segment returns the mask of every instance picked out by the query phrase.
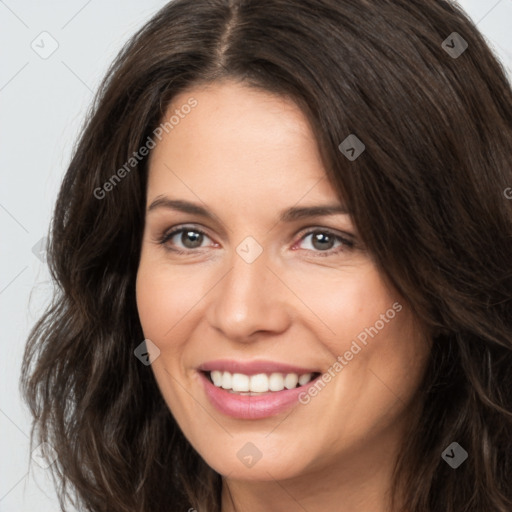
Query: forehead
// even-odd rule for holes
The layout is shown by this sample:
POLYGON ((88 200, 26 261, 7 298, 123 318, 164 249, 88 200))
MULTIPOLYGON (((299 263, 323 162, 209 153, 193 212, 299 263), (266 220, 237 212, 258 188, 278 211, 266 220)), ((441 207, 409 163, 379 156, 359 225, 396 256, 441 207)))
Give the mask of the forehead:
POLYGON ((233 200, 238 197, 242 203, 258 201, 268 204, 270 195, 275 200, 287 204, 299 201, 302 196, 336 199, 336 195, 328 183, 315 138, 307 119, 297 105, 289 99, 233 82, 221 82, 202 87, 192 88, 175 96, 164 117, 163 123, 174 115, 172 128, 165 132, 151 154, 149 170, 148 196, 171 192, 177 189, 190 197, 190 192, 208 197, 213 194, 233 200), (197 102, 194 108, 182 108, 191 103, 191 99, 197 102))

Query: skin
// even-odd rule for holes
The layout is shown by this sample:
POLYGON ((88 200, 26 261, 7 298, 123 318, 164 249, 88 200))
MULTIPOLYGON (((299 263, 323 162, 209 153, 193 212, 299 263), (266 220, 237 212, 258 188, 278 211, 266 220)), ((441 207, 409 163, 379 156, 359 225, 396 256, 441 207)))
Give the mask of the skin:
POLYGON ((354 512, 364 510, 387 512, 387 496, 393 464, 402 439, 419 404, 415 394, 422 379, 431 345, 405 300, 390 287, 361 241, 349 213, 280 223, 279 212, 289 207, 341 203, 326 177, 311 127, 297 106, 291 101, 229 81, 189 90, 174 98, 166 118, 193 96, 199 104, 157 143, 150 156, 147 205, 162 196, 195 202, 213 212, 215 220, 162 207, 147 212, 137 280, 137 304, 144 333, 161 351, 151 366, 166 403, 188 440, 209 465, 223 476, 222 511, 267 512, 296 510, 354 512), (301 404, 270 418, 255 420, 234 419, 219 413, 207 399, 195 368, 200 364, 215 359, 272 360, 327 371, 364 329, 374 325, 398 301, 402 307, 306 406, 301 404), (178 232, 166 245, 189 252, 180 256, 157 242, 167 232, 181 224, 207 232, 194 249, 193 240, 178 232), (329 245, 315 245, 308 228, 328 229, 338 235, 351 234, 357 240, 353 249, 336 240, 329 245), (250 265, 235 250, 247 236, 252 236, 264 250, 250 265), (255 465, 246 468, 236 454, 248 441, 257 446, 263 456, 255 465))

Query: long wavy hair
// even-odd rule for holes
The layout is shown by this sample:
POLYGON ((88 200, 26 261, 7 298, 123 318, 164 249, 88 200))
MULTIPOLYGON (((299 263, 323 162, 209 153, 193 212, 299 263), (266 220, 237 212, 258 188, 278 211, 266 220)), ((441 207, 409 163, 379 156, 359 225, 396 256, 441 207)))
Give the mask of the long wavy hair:
POLYGON ((329 181, 353 213, 354 223, 379 268, 432 332, 433 346, 421 389, 422 411, 404 439, 393 477, 393 512, 510 512, 512 505, 512 203, 504 192, 512 185, 512 92, 506 73, 471 20, 454 2, 441 0, 176 0, 166 5, 130 39, 111 66, 89 112, 58 196, 49 235, 48 263, 56 288, 50 305, 30 333, 24 357, 20 385, 34 418, 30 446, 46 441, 58 455, 51 469, 62 509, 70 503, 95 512, 148 512, 194 508, 199 512, 220 512, 222 479, 189 444, 163 400, 151 370, 134 356, 134 350, 144 338, 136 308, 135 287, 144 221, 148 157, 142 158, 107 190, 105 184, 153 136, 174 96, 194 86, 227 79, 293 99, 311 123, 329 181), (353 133, 365 144, 365 152, 350 162, 337 146, 353 133), (454 470, 440 456, 455 441, 469 453, 466 461, 454 470), (450 53, 456 32, 468 43, 461 55, 450 53))

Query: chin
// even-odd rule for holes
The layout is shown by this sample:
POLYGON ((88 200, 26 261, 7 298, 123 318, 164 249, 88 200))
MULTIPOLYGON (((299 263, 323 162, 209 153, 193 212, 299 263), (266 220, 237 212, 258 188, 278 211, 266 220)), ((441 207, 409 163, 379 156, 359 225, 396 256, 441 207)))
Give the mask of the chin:
POLYGON ((224 444, 220 453, 212 453, 201 455, 207 464, 218 473, 231 479, 254 481, 286 480, 299 476, 305 468, 296 459, 297 449, 287 457, 280 452, 271 454, 266 452, 262 442, 252 444, 251 440, 244 440, 235 442, 236 447, 228 447, 224 444), (262 447, 258 454, 255 447, 256 444, 262 447))

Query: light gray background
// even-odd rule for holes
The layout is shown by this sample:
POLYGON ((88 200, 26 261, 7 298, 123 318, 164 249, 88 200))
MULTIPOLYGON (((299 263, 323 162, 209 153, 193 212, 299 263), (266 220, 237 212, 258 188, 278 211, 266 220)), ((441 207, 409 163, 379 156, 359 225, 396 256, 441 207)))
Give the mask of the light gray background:
MULTIPOLYGON (((33 469, 28 472, 30 419, 26 406, 20 401, 18 382, 22 355, 28 333, 50 296, 49 277, 43 256, 34 254, 32 248, 46 235, 55 199, 81 125, 95 91, 109 64, 127 39, 166 2, 162 0, 54 0, 45 2, 17 0, 0 0, 0 168, 1 172, 0 205, 1 254, 0 269, 0 304, 2 335, 0 365, 0 512, 55 512, 60 510, 48 473, 33 462, 33 469), (44 55, 57 44, 56 52, 43 59, 31 46, 44 55)), ((512 77, 512 0, 459 0, 461 4, 476 23, 512 77)))

